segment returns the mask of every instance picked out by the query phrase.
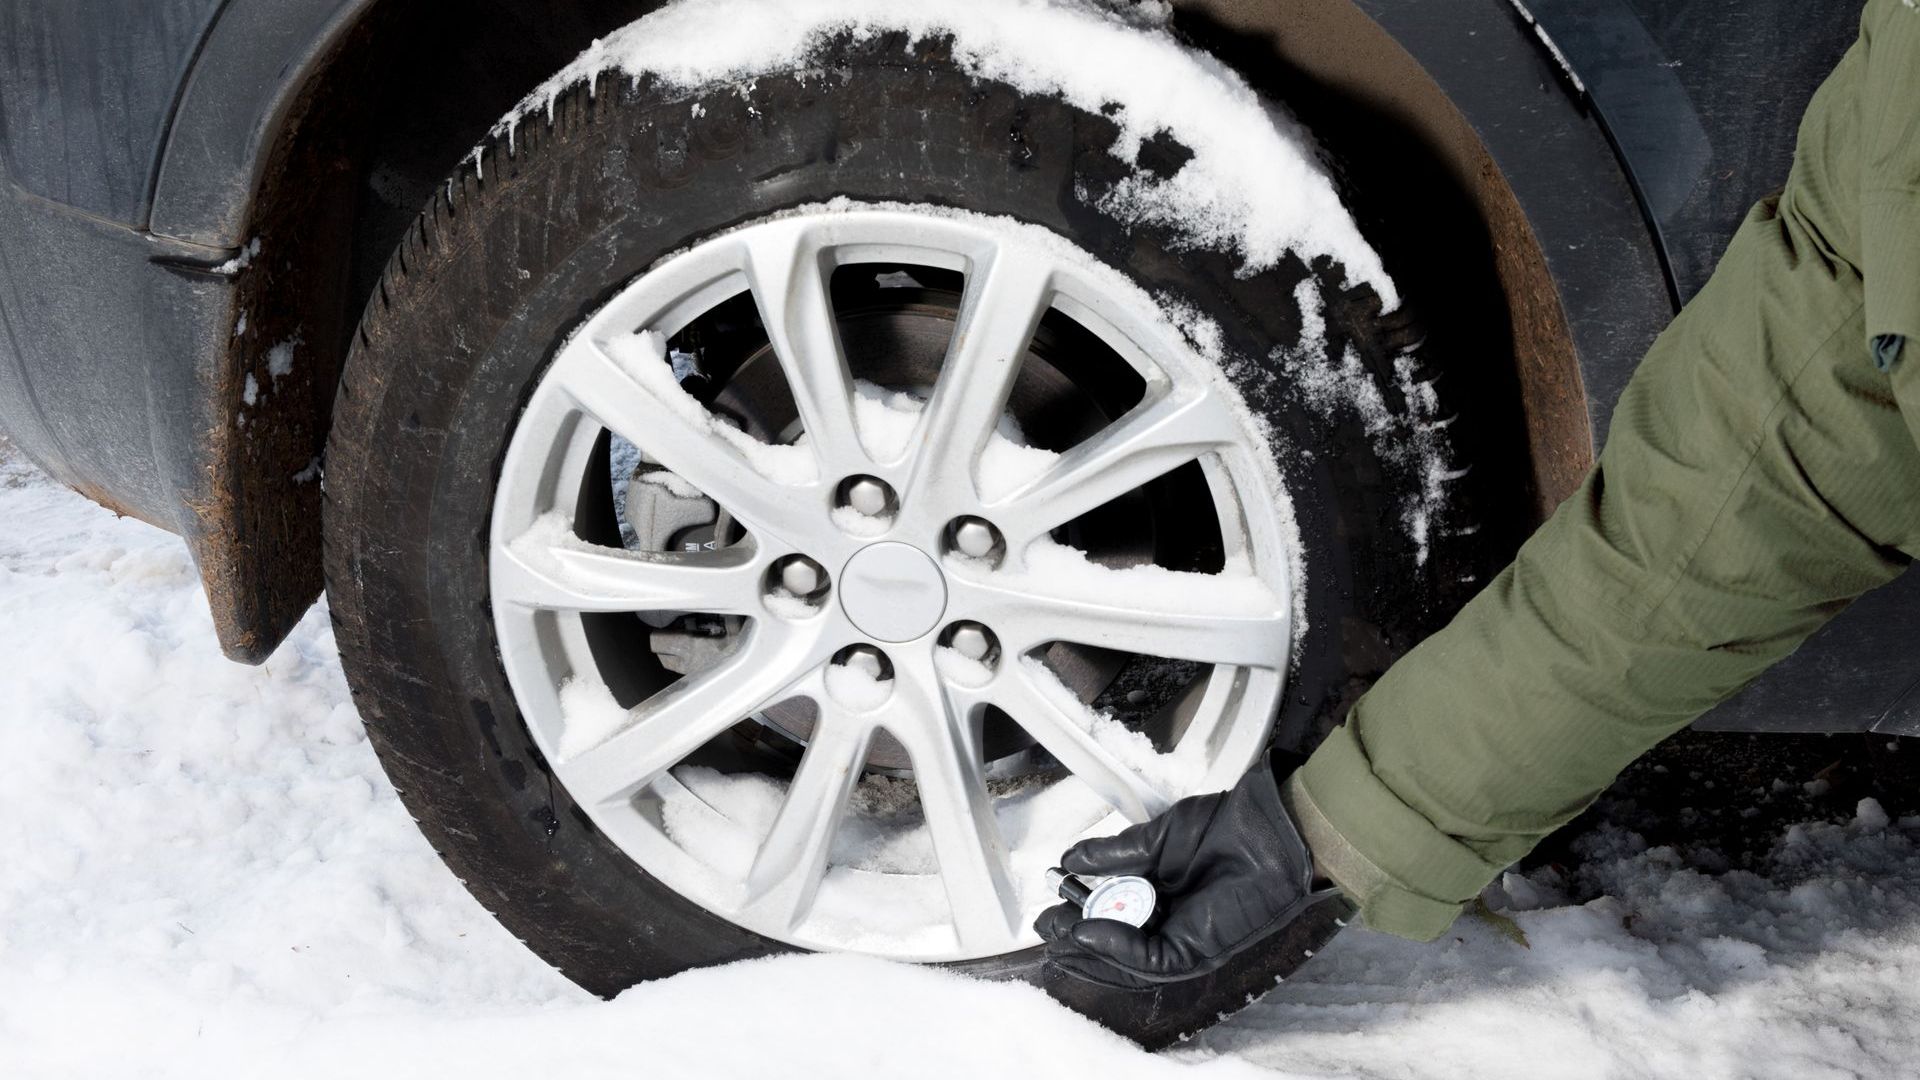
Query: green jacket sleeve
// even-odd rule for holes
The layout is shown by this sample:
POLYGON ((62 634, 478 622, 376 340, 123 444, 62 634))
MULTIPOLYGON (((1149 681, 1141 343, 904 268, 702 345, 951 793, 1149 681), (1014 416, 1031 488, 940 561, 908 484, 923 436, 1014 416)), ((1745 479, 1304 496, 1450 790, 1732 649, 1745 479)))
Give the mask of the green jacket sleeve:
POLYGON ((1860 104, 1860 251, 1865 289, 1866 330, 1869 340, 1896 334, 1915 341, 1907 350, 1920 349, 1920 7, 1907 0, 1873 0, 1862 17, 1862 36, 1866 61, 1860 104))
POLYGON ((1790 179, 1780 197, 1754 207, 1709 283, 1655 344, 1623 395, 1597 467, 1500 575, 1449 624, 1394 665, 1288 783, 1286 797, 1324 873, 1344 888, 1374 928, 1423 939, 1442 933, 1463 902, 1594 798, 1631 760, 1784 657, 1855 597, 1896 577, 1920 551, 1920 99, 1920 12, 1897 0, 1872 0, 1858 43, 1810 105, 1790 179), (1866 357, 1873 337, 1905 335, 1907 356, 1883 371, 1866 357))

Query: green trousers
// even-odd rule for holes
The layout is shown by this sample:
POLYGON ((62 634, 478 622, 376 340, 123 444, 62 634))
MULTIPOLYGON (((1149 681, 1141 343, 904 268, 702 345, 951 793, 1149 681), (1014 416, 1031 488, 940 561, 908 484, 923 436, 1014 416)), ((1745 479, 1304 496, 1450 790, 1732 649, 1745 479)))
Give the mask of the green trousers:
POLYGON ((1776 663, 1857 596, 1896 577, 1920 550, 1920 11, 1900 0, 1871 0, 1862 19, 1862 36, 1814 98, 1800 128, 1796 162, 1783 192, 1751 210, 1709 283, 1656 342, 1625 391, 1597 466, 1504 571, 1447 626, 1396 664, 1286 785, 1286 795, 1321 866, 1355 901, 1371 927, 1422 940, 1438 936, 1494 877, 1591 802, 1632 760, 1776 663))

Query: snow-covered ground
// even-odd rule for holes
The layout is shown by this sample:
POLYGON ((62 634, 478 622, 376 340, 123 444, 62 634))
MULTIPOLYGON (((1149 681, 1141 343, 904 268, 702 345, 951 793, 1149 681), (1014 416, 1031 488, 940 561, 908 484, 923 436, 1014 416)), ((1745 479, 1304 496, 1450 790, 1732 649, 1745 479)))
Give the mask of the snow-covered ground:
POLYGON ((1589 833, 1568 883, 1541 872, 1490 897, 1515 917, 1526 946, 1496 920, 1469 918, 1432 947, 1352 931, 1268 999, 1186 1049, 1148 1057, 1032 991, 850 957, 795 957, 686 974, 602 1003, 573 988, 500 929, 437 861, 391 793, 358 727, 320 610, 264 668, 221 660, 190 562, 176 538, 101 511, 0 448, 0 977, 0 1077, 607 1076, 1151 1076, 1670 1077, 1914 1076, 1920 1055, 1920 819, 1891 820, 1870 802, 1850 822, 1797 827, 1778 837, 1764 873, 1706 875, 1616 829, 1589 833), (1606 895, 1573 906, 1566 893, 1606 895))

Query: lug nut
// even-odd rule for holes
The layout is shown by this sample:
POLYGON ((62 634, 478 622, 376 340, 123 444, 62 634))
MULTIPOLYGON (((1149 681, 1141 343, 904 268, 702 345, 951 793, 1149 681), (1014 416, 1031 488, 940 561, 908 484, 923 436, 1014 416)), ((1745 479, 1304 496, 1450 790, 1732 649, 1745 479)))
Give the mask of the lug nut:
POLYGON ((1001 540, 998 530, 989 522, 979 517, 967 516, 956 519, 950 527, 950 539, 954 549, 967 556, 974 558, 988 558, 1000 547, 1001 540))
POLYGON ((856 476, 842 483, 841 502, 864 516, 878 517, 887 513, 894 503, 894 494, 890 486, 880 479, 869 476, 856 476))
POLYGON ((967 659, 982 663, 991 663, 997 654, 998 646, 995 637, 987 627, 977 622, 961 621, 949 627, 945 636, 945 644, 967 659))
POLYGON ((778 565, 777 580, 780 586, 797 597, 812 598, 822 591, 827 583, 826 574, 819 564, 803 555, 794 555, 786 558, 778 565))
POLYGON ((846 647, 836 654, 833 662, 863 674, 876 681, 890 680, 892 674, 891 665, 883 651, 870 645, 859 644, 846 647))

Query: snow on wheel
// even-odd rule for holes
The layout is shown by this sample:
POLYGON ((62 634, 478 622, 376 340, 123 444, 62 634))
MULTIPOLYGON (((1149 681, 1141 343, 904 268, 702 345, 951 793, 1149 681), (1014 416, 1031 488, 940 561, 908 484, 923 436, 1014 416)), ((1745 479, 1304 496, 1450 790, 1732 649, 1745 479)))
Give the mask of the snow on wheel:
POLYGON ((346 368, 329 455, 328 583, 347 669, 385 767, 448 863, 522 940, 583 985, 603 993, 686 968, 789 948, 846 950, 1028 977, 1039 961, 1030 919, 1052 900, 1043 873, 1073 840, 1147 818, 1181 796, 1227 787, 1272 744, 1298 749, 1336 718, 1369 673, 1428 629, 1446 590, 1475 571, 1437 388, 1389 284, 1306 147, 1233 78, 1157 33, 1064 8, 1050 13, 1154 71, 1145 81, 1072 71, 987 24, 897 25, 901 33, 847 33, 839 22, 663 72, 646 19, 557 76, 447 186, 390 264, 346 368), (1171 77, 1193 130, 1162 115, 1171 77))

